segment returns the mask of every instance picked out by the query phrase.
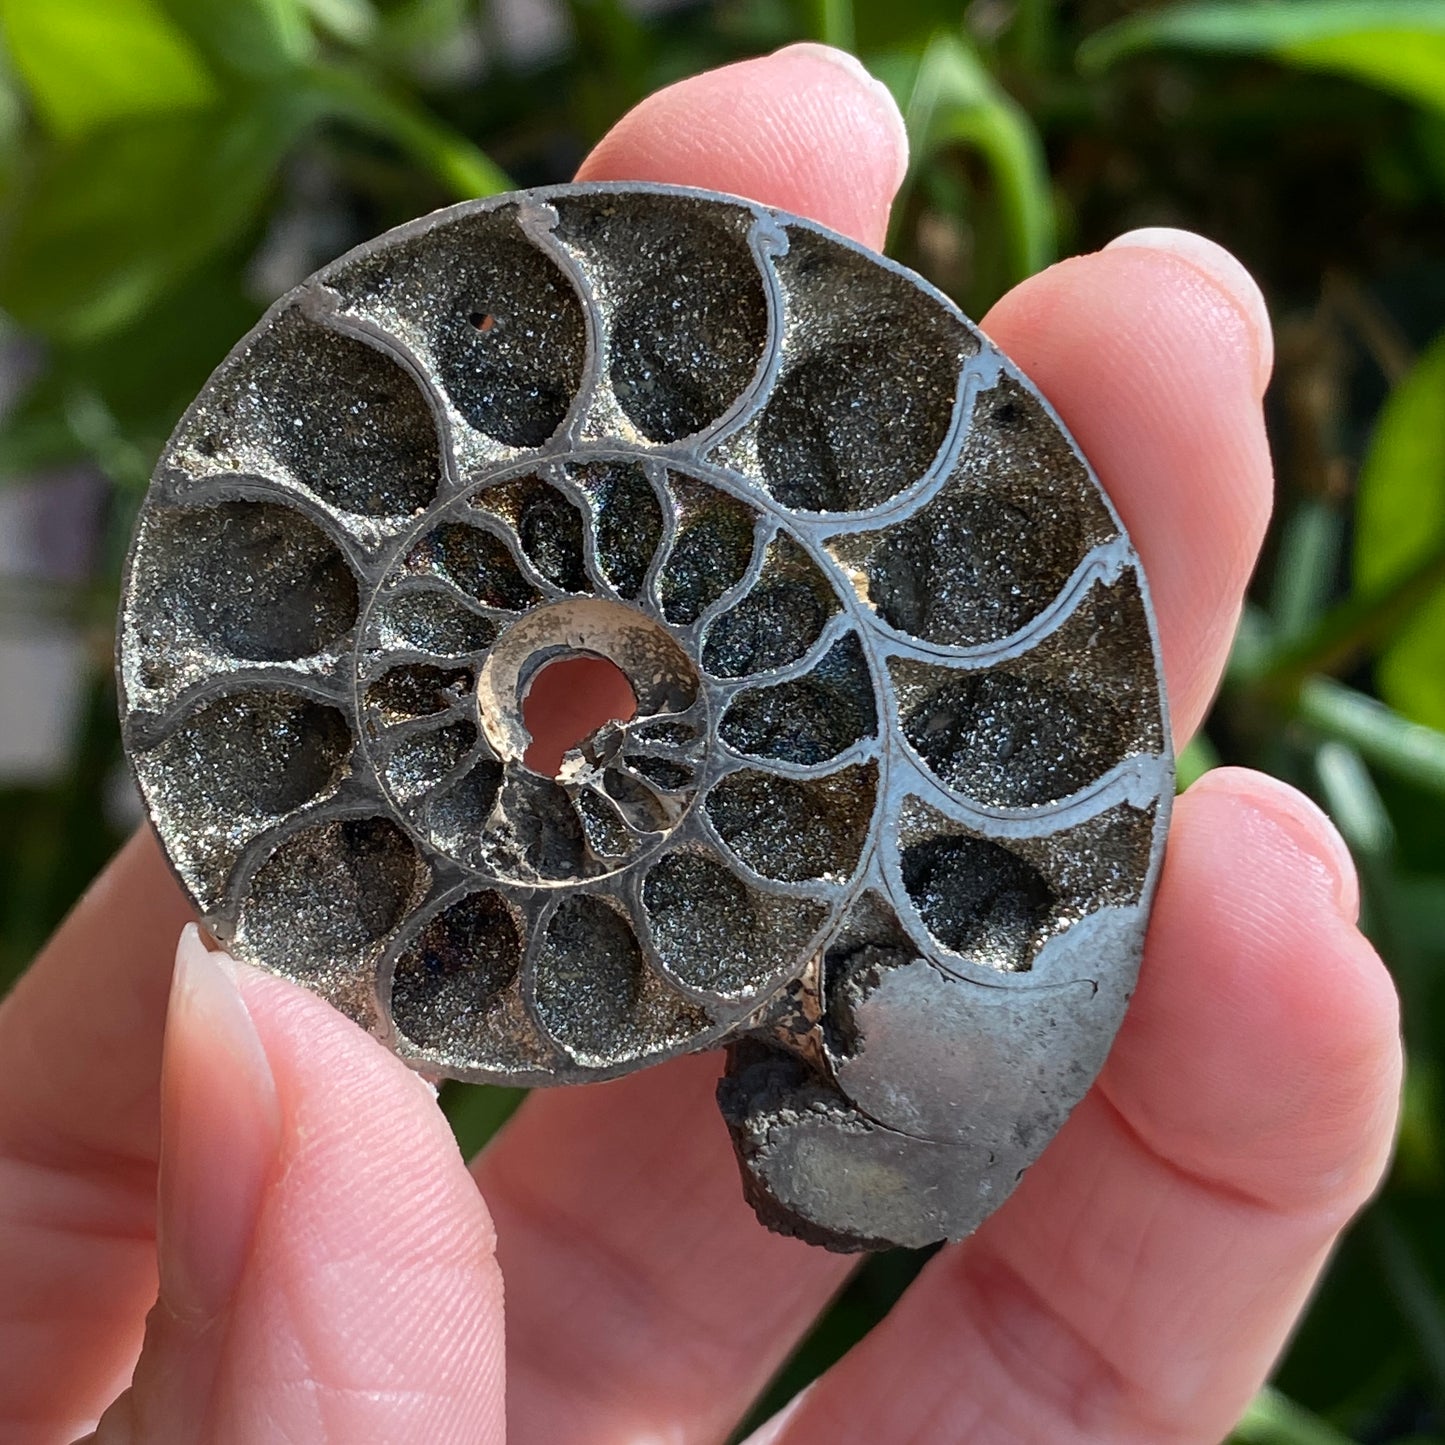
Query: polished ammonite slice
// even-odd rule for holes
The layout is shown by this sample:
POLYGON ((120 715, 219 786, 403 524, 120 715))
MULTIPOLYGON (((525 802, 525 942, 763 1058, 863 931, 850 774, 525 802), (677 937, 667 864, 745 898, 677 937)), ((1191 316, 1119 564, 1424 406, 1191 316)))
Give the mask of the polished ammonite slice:
POLYGON ((607 1078, 689 1050, 730 1046, 719 1096, 753 1205, 770 1225, 843 1250, 960 1237, 1004 1198, 1096 1076, 1132 989, 1171 796, 1172 768, 1151 610, 1135 553, 1083 458, 1029 382, 945 299, 917 277, 812 223, 733 198, 659 187, 578 184, 458 206, 397 229, 345 256, 280 300, 218 369, 165 448, 139 522, 121 611, 120 677, 125 742, 160 842, 210 928, 236 955, 315 989, 428 1074, 533 1086, 607 1078), (628 678, 637 708, 576 744, 553 776, 529 767, 523 700, 544 666, 575 654, 608 658, 628 678))

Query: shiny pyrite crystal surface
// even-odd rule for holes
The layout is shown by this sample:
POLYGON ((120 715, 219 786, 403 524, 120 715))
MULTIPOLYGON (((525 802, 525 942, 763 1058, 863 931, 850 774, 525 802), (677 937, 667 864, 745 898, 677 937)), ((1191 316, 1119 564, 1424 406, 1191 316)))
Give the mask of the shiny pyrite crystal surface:
POLYGON ((235 954, 320 992, 421 1070, 475 1081, 550 1085, 611 1077, 690 1050, 730 1045, 719 1097, 752 1204, 770 1226, 840 1249, 961 1237, 1004 1199, 1097 1074, 1132 990, 1173 780, 1151 615, 1135 554, 1080 454, 1027 381, 952 305, 912 274, 808 222, 727 197, 660 188, 576 185, 461 205, 398 229, 334 262, 276 304, 219 368, 169 441, 140 518, 121 614, 120 673, 125 738, 150 815, 174 869, 214 932, 235 954), (637 714, 583 739, 553 778, 528 770, 522 700, 541 667, 574 653, 610 658, 631 682, 637 714))

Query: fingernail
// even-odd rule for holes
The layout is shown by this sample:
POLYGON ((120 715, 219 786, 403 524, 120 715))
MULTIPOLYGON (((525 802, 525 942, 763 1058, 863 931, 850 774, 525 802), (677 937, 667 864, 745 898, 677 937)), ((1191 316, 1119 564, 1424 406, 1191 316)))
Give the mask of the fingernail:
POLYGON ((275 1166, 281 1136, 280 1107, 268 1058, 237 986, 235 965, 225 953, 207 951, 195 926, 188 925, 179 942, 167 1021, 163 1070, 158 1245, 162 1304, 179 1320, 198 1325, 216 1317, 232 1299, 250 1252, 267 1185, 275 1166))
POLYGON ((1251 273, 1232 253, 1206 237, 1182 229, 1154 227, 1129 231, 1112 240, 1105 249, 1148 249, 1172 254, 1193 267, 1225 294, 1242 316, 1254 340, 1257 385, 1261 395, 1268 384, 1273 365, 1273 333, 1265 298, 1251 273))
POLYGON ((1301 857, 1325 876, 1340 915, 1352 924, 1359 919, 1360 898, 1357 869, 1347 844, 1329 816, 1312 799, 1292 786, 1267 774, 1237 769, 1221 769, 1205 777, 1218 779, 1224 774, 1239 774, 1229 785, 1244 793, 1268 823, 1284 833, 1301 857))
POLYGON ((777 55, 805 56, 834 66, 847 73, 854 82, 860 84, 878 100, 880 113, 894 131, 896 156, 895 190, 901 184, 907 173, 909 161, 909 142, 905 122, 896 100, 887 86, 870 72, 856 56, 845 50, 818 42, 804 41, 788 45, 773 53, 777 55))

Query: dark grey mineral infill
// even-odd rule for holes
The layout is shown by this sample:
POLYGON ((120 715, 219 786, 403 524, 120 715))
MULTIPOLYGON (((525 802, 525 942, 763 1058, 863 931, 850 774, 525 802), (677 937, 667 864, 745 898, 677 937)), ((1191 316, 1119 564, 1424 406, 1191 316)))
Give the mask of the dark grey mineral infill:
POLYGON ((398 229, 343 257, 281 300, 222 364, 170 439, 141 514, 119 624, 124 738, 169 861, 216 936, 239 956, 315 989, 428 1075, 532 1086, 609 1078, 688 1051, 729 1046, 719 1097, 751 1201, 769 1226, 841 1251, 962 1237, 1006 1197, 1099 1071, 1133 986, 1171 798, 1172 766, 1150 606, 1135 554, 1082 456, 1030 384, 951 304, 915 276, 808 222, 722 195, 586 184, 463 204, 398 229), (638 711, 579 743, 553 778, 529 770, 522 698, 547 662, 578 653, 611 659, 630 680, 638 711))

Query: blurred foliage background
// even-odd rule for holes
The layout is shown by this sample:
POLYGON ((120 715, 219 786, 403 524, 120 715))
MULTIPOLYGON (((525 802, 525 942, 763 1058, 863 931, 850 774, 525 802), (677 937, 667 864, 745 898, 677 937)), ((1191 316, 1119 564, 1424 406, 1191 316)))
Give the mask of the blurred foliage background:
MULTIPOLYGON (((1238 1431, 1240 1445, 1445 1443, 1445 1138, 1440 1127, 1445 1034, 1445 0, 1274 0, 1180 5, 1134 0, 728 0, 715 4, 555 0, 0 0, 0 990, 9 982, 138 816, 119 752, 110 669, 113 606, 130 523, 163 438, 210 370, 271 299, 347 246, 437 205, 497 189, 564 179, 611 122, 645 93, 682 75, 807 37, 851 47, 892 86, 907 116, 914 152, 890 247, 977 315, 1014 280, 1139 224, 1189 225, 1231 246, 1263 281, 1278 327, 1278 369, 1267 404, 1280 477, 1277 515, 1217 709, 1182 763, 1185 780, 1221 760, 1264 768, 1308 790, 1332 813, 1355 851, 1365 882, 1367 924, 1403 990, 1411 1064, 1403 1138, 1388 1188, 1345 1244, 1276 1379, 1238 1431), (25 706, 50 707, 41 748, 16 745, 25 706)), ((919 1264, 901 1254, 872 1260, 816 1331, 762 1409, 823 1368, 885 1310, 919 1264)), ((516 1103, 506 1091, 453 1089, 447 1105, 466 1146, 480 1144, 516 1103)))

